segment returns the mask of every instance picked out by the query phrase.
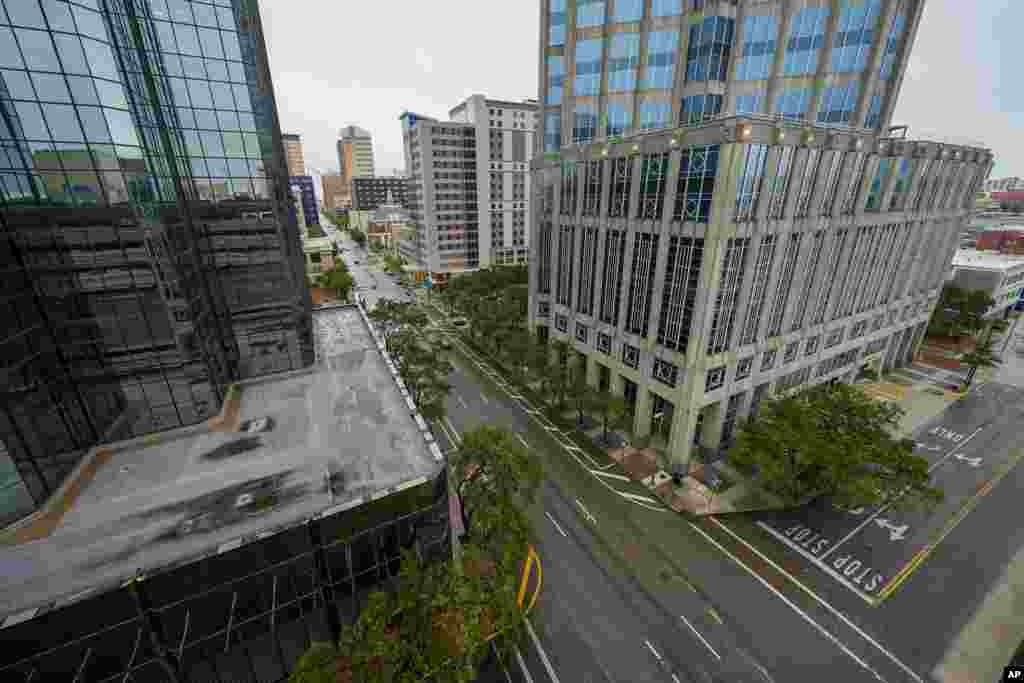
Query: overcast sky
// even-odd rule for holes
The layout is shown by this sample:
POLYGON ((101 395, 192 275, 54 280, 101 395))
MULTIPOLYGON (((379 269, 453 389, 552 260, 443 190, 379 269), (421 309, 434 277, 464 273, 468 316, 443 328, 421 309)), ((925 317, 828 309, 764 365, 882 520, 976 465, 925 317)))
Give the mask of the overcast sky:
MULTIPOLYGON (((404 109, 439 118, 472 93, 516 101, 537 96, 539 3, 534 0, 437 0, 427 3, 386 0, 260 0, 282 130, 302 135, 307 166, 324 170, 338 168, 335 144, 338 129, 352 123, 372 131, 378 174, 404 167, 399 116, 404 109)), ((928 0, 893 122, 911 125, 909 136, 986 144, 998 159, 992 177, 1024 174, 1024 92, 1018 80, 1024 49, 1019 27, 1024 26, 1024 3, 1017 0, 928 0)))

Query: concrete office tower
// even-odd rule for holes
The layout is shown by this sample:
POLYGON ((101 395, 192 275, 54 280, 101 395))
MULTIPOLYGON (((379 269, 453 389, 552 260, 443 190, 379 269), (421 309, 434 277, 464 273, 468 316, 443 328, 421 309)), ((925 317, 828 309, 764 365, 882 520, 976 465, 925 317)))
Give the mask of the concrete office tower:
POLYGON ((634 433, 651 437, 675 467, 685 469, 697 445, 713 458, 732 442, 740 419, 756 414, 760 401, 810 383, 853 380, 862 372, 906 363, 917 349, 946 275, 964 218, 992 164, 989 150, 909 140, 890 133, 888 124, 923 3, 873 0, 857 3, 703 2, 701 14, 680 14, 681 2, 575 2, 542 2, 540 95, 544 104, 544 156, 534 158, 534 234, 531 239, 529 321, 539 334, 568 340, 592 383, 624 395, 635 407, 634 433))
POLYGON ((305 176, 306 174, 301 137, 297 134, 282 134, 282 140, 284 145, 288 175, 291 176, 305 176))
POLYGON ((477 153, 477 181, 481 254, 481 268, 494 265, 526 263, 528 254, 530 184, 528 164, 533 155, 536 102, 531 100, 519 103, 488 99, 481 95, 473 95, 450 111, 450 120, 473 124, 476 129, 477 153))
POLYGON ((348 184, 353 179, 359 177, 373 177, 375 172, 372 139, 370 132, 353 125, 343 128, 339 133, 338 150, 340 173, 348 184))
POLYGON ((256 3, 176 3, 174 12, 134 0, 74 5, 57 0, 46 3, 9 1, 0 16, 0 55, 6 68, 0 79, 0 224, 0 261, 5 323, 0 331, 4 375, 0 392, 0 521, 26 513, 57 489, 83 452, 97 442, 195 423, 218 410, 226 385, 241 378, 309 365, 314 359, 310 305, 297 226, 289 202, 286 164, 256 3), (145 51, 136 42, 136 28, 147 42, 145 51))

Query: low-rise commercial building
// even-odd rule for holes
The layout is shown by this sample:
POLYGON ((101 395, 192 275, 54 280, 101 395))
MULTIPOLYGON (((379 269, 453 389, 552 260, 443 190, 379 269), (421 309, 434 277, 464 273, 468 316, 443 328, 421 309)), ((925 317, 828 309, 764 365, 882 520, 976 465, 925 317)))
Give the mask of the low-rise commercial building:
POLYGON ((986 317, 993 319, 1003 318, 1024 300, 1024 257, 976 250, 959 249, 955 254, 952 263, 952 274, 951 283, 963 289, 984 291, 996 302, 987 313, 986 317))

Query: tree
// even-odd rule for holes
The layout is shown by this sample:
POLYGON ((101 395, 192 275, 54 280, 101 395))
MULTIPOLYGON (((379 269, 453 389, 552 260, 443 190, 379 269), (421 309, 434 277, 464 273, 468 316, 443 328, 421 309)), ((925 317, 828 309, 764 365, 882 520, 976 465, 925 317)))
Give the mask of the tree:
POLYGON ((955 337, 965 334, 973 334, 983 329, 986 323, 985 314, 996 302, 983 290, 970 290, 947 284, 943 289, 939 301, 929 325, 929 333, 955 337))
POLYGON ((595 410, 600 415, 602 423, 602 435, 601 440, 602 444, 609 445, 608 434, 609 430, 620 430, 631 431, 633 422, 632 406, 621 396, 613 394, 610 390, 606 389, 595 394, 595 410))
POLYGON ((543 475, 541 463, 506 429, 484 425, 464 433, 457 449, 449 458, 449 464, 455 483, 455 492, 461 505, 464 526, 468 539, 486 544, 502 527, 501 517, 534 502, 543 475), (492 525, 484 524, 490 518, 476 520, 476 511, 492 507, 498 513, 492 525), (473 526, 480 521, 478 528, 473 526))
POLYGON ((335 290, 339 299, 343 300, 347 299, 351 290, 354 285, 354 280, 342 261, 336 261, 335 267, 328 271, 321 273, 317 279, 318 286, 322 288, 335 290))
POLYGON ((549 360, 542 384, 548 396, 548 405, 557 411, 561 411, 565 405, 571 379, 568 366, 568 356, 569 344, 563 340, 555 340, 550 345, 554 353, 554 358, 549 360))
POLYGON ((742 469, 758 472, 763 486, 791 505, 799 505, 823 496, 844 507, 868 506, 897 501, 903 505, 938 502, 942 497, 941 491, 930 486, 927 460, 913 454, 914 441, 894 438, 903 411, 895 405, 873 401, 855 387, 838 384, 814 386, 793 395, 763 403, 756 421, 748 421, 741 427, 738 438, 729 455, 730 461, 742 469))
POLYGON ((531 347, 535 345, 529 332, 521 328, 512 328, 503 340, 501 349, 511 368, 514 381, 520 382, 525 378, 531 347))
POLYGON ((567 398, 577 413, 577 426, 583 426, 583 416, 599 408, 596 398, 597 390, 587 383, 586 368, 582 362, 578 362, 569 368, 569 380, 567 390, 567 398))
POLYGON ((974 350, 963 355, 960 360, 962 364, 967 365, 970 369, 966 380, 963 387, 964 392, 968 389, 972 383, 979 368, 983 367, 990 368, 998 367, 1002 362, 1001 358, 994 352, 994 344, 990 336, 985 339, 977 343, 974 350))

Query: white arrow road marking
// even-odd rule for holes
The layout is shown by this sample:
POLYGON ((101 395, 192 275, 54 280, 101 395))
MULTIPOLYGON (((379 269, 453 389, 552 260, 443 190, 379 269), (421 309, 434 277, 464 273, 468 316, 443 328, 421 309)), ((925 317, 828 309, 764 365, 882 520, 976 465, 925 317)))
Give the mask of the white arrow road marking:
POLYGON ((954 458, 962 462, 966 462, 969 466, 974 467, 979 467, 982 461, 982 457, 969 457, 959 453, 953 455, 954 458))
POLYGON ((702 635, 682 614, 680 617, 685 624, 718 660, 722 660, 719 654, 702 635))
POLYGON ((464 409, 468 409, 468 405, 467 403, 461 395, 456 392, 452 392, 454 393, 456 398, 460 404, 461 404, 464 409))
POLYGON ((568 535, 553 517, 549 512, 545 511, 545 514, 559 532, 564 537, 568 537, 568 535))
POLYGON ((888 530, 890 533, 890 540, 893 541, 904 540, 906 532, 909 530, 909 525, 896 525, 883 518, 876 518, 874 521, 879 527, 888 530))

